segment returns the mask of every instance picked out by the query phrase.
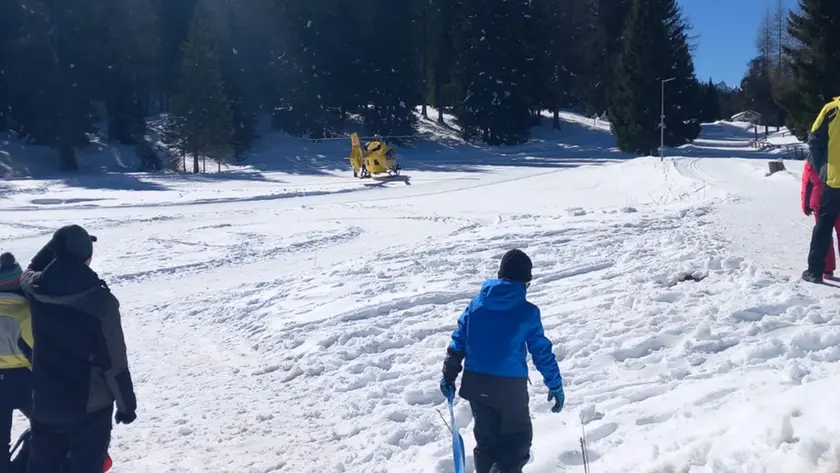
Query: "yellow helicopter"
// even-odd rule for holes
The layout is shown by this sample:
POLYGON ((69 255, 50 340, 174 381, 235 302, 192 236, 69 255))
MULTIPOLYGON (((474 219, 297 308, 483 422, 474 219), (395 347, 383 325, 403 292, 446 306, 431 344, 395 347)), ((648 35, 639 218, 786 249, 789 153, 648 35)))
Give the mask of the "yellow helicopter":
POLYGON ((353 173, 354 177, 363 178, 369 178, 373 175, 386 174, 389 176, 399 176, 401 168, 397 161, 396 153, 386 144, 378 134, 373 136, 372 140, 362 147, 358 133, 352 133, 350 137, 351 139, 351 148, 349 160, 353 169, 353 173))

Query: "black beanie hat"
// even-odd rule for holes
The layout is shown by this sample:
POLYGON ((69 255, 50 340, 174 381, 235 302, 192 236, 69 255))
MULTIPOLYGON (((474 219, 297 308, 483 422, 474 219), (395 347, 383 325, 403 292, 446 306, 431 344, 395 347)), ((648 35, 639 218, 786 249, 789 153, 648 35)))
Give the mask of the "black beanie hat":
POLYGON ((57 258, 69 258, 84 262, 93 256, 93 242, 97 241, 97 237, 90 235, 83 227, 76 225, 68 225, 57 230, 54 234, 50 244, 57 258))
POLYGON ((6 269, 10 268, 16 264, 16 260, 13 254, 9 252, 4 252, 6 253, 0 254, 0 269, 6 269))
POLYGON ((508 279, 526 283, 530 282, 532 278, 532 263, 530 259, 525 253, 518 249, 514 249, 507 252, 502 258, 498 275, 499 279, 508 279))

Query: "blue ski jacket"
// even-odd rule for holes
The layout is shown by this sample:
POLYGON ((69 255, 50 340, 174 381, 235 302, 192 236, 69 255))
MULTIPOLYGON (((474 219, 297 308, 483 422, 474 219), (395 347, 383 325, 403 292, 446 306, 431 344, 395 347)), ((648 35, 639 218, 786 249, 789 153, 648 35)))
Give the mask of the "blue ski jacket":
POLYGON ((562 380, 551 342, 545 337, 539 308, 526 300, 526 286, 520 282, 504 279, 493 279, 485 282, 479 292, 459 318, 458 327, 453 333, 448 351, 464 354, 465 370, 489 375, 513 378, 527 378, 526 346, 548 389, 562 388, 562 380))

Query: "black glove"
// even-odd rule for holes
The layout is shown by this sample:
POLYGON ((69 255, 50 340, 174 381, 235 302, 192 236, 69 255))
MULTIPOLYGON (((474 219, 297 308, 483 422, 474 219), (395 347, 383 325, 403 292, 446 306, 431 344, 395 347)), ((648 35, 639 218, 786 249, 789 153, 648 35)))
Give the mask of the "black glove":
POLYGON ((447 355, 444 361, 444 365, 442 370, 443 378, 449 385, 454 386, 459 373, 462 371, 462 364, 465 354, 456 351, 450 347, 447 350, 447 355))
POLYGON ((118 411, 115 416, 115 420, 117 424, 126 424, 126 425, 130 424, 136 420, 136 413, 133 412, 129 413, 120 412, 118 411))
POLYGON ((813 211, 809 206, 805 206, 804 211, 804 212, 806 216, 810 216, 813 212, 813 211))

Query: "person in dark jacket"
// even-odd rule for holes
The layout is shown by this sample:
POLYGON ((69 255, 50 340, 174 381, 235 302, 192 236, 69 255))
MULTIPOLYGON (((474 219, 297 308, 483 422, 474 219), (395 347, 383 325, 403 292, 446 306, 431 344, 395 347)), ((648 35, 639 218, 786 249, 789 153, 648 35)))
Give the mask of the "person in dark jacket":
POLYGON ((552 412, 561 412, 565 399, 562 380, 551 342, 545 337, 539 308, 526 300, 526 293, 532 278, 532 261, 522 250, 512 250, 503 255, 497 279, 486 281, 479 292, 459 318, 457 329, 453 332, 443 368, 443 378, 440 383, 441 391, 447 398, 454 394, 454 385, 464 362, 464 372, 459 395, 469 402, 475 420, 474 433, 477 445, 473 451, 476 473, 519 473, 529 459, 533 433, 529 410, 528 371, 526 360, 526 348, 531 354, 534 362, 549 390, 548 401, 554 401, 552 412))
MULTIPOLYGON (((803 171, 801 179, 801 206, 803 213, 807 216, 813 215, 817 224, 819 220, 821 195, 824 184, 817 173, 806 159, 803 167, 803 171)), ((833 279, 836 266, 836 262, 833 241, 830 241, 823 269, 823 279, 833 279)), ((835 232, 840 238, 840 217, 834 223, 835 232)))
POLYGON ((21 285, 31 304, 34 343, 32 356, 33 376, 33 403, 31 413, 31 440, 27 472, 32 473, 59 473, 64 465, 73 473, 100 473, 106 460, 112 427, 112 417, 116 403, 115 422, 129 424, 136 419, 137 403, 129 370, 118 301, 106 285, 90 267, 94 239, 81 226, 71 225, 58 229, 50 241, 33 259, 21 279, 21 285))
POLYGON ((812 233, 808 258, 808 267, 802 274, 802 280, 813 283, 822 283, 824 279, 826 258, 831 249, 833 228, 840 217, 840 121, 837 116, 840 111, 840 97, 835 97, 824 106, 814 122, 809 135, 808 143, 810 152, 808 159, 810 165, 818 174, 823 183, 816 220, 812 233))

